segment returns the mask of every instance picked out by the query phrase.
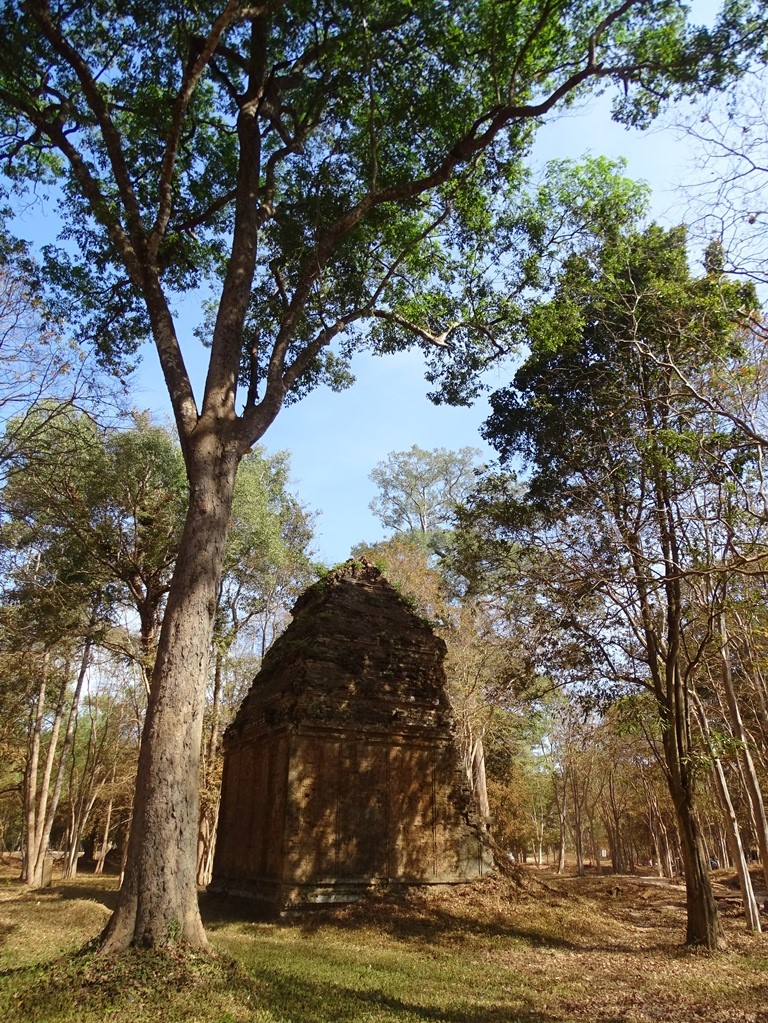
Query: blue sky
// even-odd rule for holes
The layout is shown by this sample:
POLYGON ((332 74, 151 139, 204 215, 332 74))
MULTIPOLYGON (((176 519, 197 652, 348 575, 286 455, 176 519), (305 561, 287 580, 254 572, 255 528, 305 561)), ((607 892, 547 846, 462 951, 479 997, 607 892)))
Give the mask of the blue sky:
MULTIPOLYGON (((358 381, 351 389, 338 395, 321 388, 297 405, 284 409, 261 442, 268 452, 289 450, 295 491, 307 507, 317 512, 317 555, 330 565, 344 560, 355 543, 380 539, 385 533, 367 507, 376 490, 367 477, 374 465, 393 451, 406 450, 415 444, 424 449, 476 446, 492 457, 478 434, 488 406, 482 400, 469 410, 435 406, 427 400, 421 353, 416 351, 378 359, 364 354, 352 364, 358 381)), ((692 163, 686 142, 657 127, 646 133, 628 131, 610 121, 606 96, 580 112, 571 112, 541 128, 534 158, 538 164, 556 157, 579 158, 587 153, 627 157, 629 174, 649 182, 653 189, 653 214, 660 222, 677 222, 685 216, 678 185, 690 176, 692 163)), ((150 409, 161 419, 168 417, 168 404, 155 352, 147 347, 132 387, 136 407, 150 409)), ((199 394, 203 371, 195 373, 195 365, 203 366, 205 353, 191 336, 196 310, 190 307, 180 317, 180 333, 199 394)), ((692 5, 696 20, 707 20, 718 5, 716 0, 696 0, 692 5)), ((489 373, 488 383, 498 387, 510 378, 511 366, 489 373)), ((33 214, 39 230, 43 231, 40 205, 33 214)))
MULTIPOLYGON (((381 358, 360 354, 352 365, 357 379, 353 388, 338 394, 321 388, 296 405, 284 409, 261 442, 268 452, 289 450, 296 493, 310 509, 317 511, 317 549, 320 559, 333 565, 347 558, 354 543, 379 539, 386 533, 367 507, 376 491, 368 476, 372 468, 392 451, 404 451, 415 444, 424 449, 476 446, 490 458, 492 454, 478 432, 488 413, 487 401, 478 401, 470 410, 433 405, 425 396, 429 388, 423 378, 423 360, 419 350, 381 358)), ((629 175, 648 181, 653 189, 653 216, 661 222, 676 223, 685 216, 679 184, 691 175, 693 157, 685 140, 676 139, 674 131, 656 127, 645 133, 630 131, 610 121, 607 96, 580 112, 571 112, 540 130, 534 161, 542 163, 556 157, 578 158, 588 153, 627 158, 629 175)), ((161 377, 153 354, 148 351, 136 385, 136 404, 163 412, 168 406, 157 387, 161 377)), ((489 385, 500 386, 510 378, 512 368, 509 364, 487 374, 489 385)))

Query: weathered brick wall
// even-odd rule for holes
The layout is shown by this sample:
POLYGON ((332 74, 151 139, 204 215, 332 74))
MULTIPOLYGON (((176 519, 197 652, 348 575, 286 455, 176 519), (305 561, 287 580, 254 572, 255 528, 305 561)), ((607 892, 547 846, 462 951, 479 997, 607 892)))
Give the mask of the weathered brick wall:
POLYGON ((348 899, 375 883, 448 883, 479 876, 492 866, 468 787, 460 769, 443 669, 445 645, 371 565, 353 561, 307 592, 296 604, 292 625, 274 645, 225 738, 225 770, 212 888, 237 891, 276 904, 348 899))

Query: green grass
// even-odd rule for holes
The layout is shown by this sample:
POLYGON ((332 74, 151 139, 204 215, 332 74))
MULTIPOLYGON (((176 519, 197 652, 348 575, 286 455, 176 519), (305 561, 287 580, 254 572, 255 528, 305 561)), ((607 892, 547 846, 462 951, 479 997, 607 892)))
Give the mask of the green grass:
POLYGON ((15 880, 0 881, 0 1020, 16 1023, 176 1023, 393 1023, 559 1023, 581 1020, 591 1023, 768 1023, 768 941, 746 935, 732 903, 723 903, 730 951, 716 956, 686 952, 680 945, 684 933, 683 896, 678 887, 648 887, 630 879, 544 877, 531 879, 521 890, 509 881, 494 879, 456 890, 376 898, 349 908, 269 923, 255 921, 247 904, 203 895, 203 912, 215 957, 179 950, 162 954, 138 950, 107 959, 96 954, 95 941, 115 901, 114 880, 86 878, 39 893, 27 893, 15 880))

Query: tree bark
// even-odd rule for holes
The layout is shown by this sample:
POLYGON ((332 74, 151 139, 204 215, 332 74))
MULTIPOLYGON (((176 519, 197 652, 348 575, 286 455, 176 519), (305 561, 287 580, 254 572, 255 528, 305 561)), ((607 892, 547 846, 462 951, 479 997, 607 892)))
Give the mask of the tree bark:
MULTIPOLYGON (((108 851, 109 837, 114 801, 114 797, 111 797, 108 803, 102 836, 101 843, 94 870, 94 874, 98 875, 103 873, 106 858, 108 851)), ((116 771, 116 767, 113 765, 111 784, 114 785, 116 771)))
POLYGON ((490 807, 487 788, 484 747, 482 737, 478 737, 474 745, 472 760, 472 784, 480 815, 484 818, 490 817, 490 807))
POLYGON ((742 842, 736 813, 734 808, 720 758, 715 758, 713 770, 717 791, 727 823, 726 840, 737 873, 748 930, 754 933, 760 933, 762 929, 758 908, 742 842))
POLYGON ((40 887, 35 882, 35 862, 37 858, 37 782, 47 679, 47 653, 46 653, 34 710, 29 727, 29 748, 25 767, 23 791, 24 821, 24 847, 22 861, 21 880, 31 887, 40 887))
POLYGON ((751 752, 752 743, 744 725, 740 707, 733 683, 728 635, 724 613, 721 611, 719 616, 721 668, 729 717, 734 735, 739 741, 738 758, 745 787, 753 812, 756 836, 760 852, 764 881, 768 890, 768 823, 764 801, 751 752))
MULTIPOLYGON (((713 776, 718 797, 726 821, 726 842, 738 876, 748 930, 757 933, 761 932, 761 924, 757 905, 745 855, 738 821, 721 761, 718 756, 713 756, 713 776)), ((693 691, 691 695, 701 730, 709 743, 711 738, 709 724, 702 704, 697 694, 693 691)))
POLYGON ((558 814, 559 836, 558 863, 557 873, 561 874, 565 871, 566 859, 567 827, 567 794, 565 782, 563 779, 562 792, 562 799, 560 799, 560 793, 556 780, 555 783, 555 792, 558 814))
POLYGON ((61 725, 64 716, 69 680, 66 672, 62 681, 52 723, 42 780, 38 786, 39 757, 49 656, 47 651, 44 658, 43 675, 37 704, 33 738, 28 769, 28 778, 25 784, 25 811, 27 822, 27 837, 23 878, 29 888, 40 888, 44 882, 44 863, 48 848, 52 829, 62 790, 66 756, 72 743, 80 695, 89 663, 92 642, 89 635, 85 641, 77 680, 69 708, 66 728, 52 790, 51 785, 61 725))
POLYGON ((687 918, 686 945, 702 946, 713 951, 724 948, 724 941, 710 880, 708 859, 695 805, 693 783, 688 764, 680 760, 674 727, 667 727, 664 734, 664 745, 668 770, 667 775, 678 826, 686 887, 687 918))
MULTIPOLYGON (((210 715, 210 730, 202 764, 201 777, 201 790, 211 789, 212 785, 212 777, 216 779, 218 789, 220 790, 220 778, 216 777, 214 769, 218 752, 220 729, 220 704, 223 670, 223 655, 221 650, 216 650, 213 696, 210 715)), ((207 885, 211 878, 220 803, 220 791, 216 797, 206 803, 201 810, 199 827, 198 846, 197 884, 202 887, 207 885)))
POLYGON ((186 455, 190 474, 190 503, 159 642, 139 758, 136 790, 125 877, 116 909, 102 937, 102 951, 109 953, 135 945, 156 947, 179 942, 203 949, 208 945, 199 912, 196 881, 199 816, 199 772, 206 682, 217 597, 230 518, 235 474, 241 456, 236 446, 220 440, 221 425, 202 421, 186 455))
POLYGON ((83 797, 78 801, 78 805, 72 809, 72 814, 69 841, 62 870, 62 879, 72 879, 77 875, 79 858, 79 846, 91 811, 98 795, 98 791, 92 793, 87 799, 83 797))

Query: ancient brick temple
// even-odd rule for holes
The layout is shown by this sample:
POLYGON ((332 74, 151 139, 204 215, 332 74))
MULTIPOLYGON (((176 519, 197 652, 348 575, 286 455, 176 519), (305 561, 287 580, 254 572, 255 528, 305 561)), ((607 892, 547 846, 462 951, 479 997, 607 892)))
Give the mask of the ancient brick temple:
POLYGON ((443 668, 445 645, 372 564, 352 560, 309 589, 295 605, 292 624, 271 648, 224 741, 225 758, 221 807, 211 889, 245 895, 280 908, 304 904, 351 901, 376 884, 441 884, 476 878, 490 871, 493 862, 459 763, 443 668))

